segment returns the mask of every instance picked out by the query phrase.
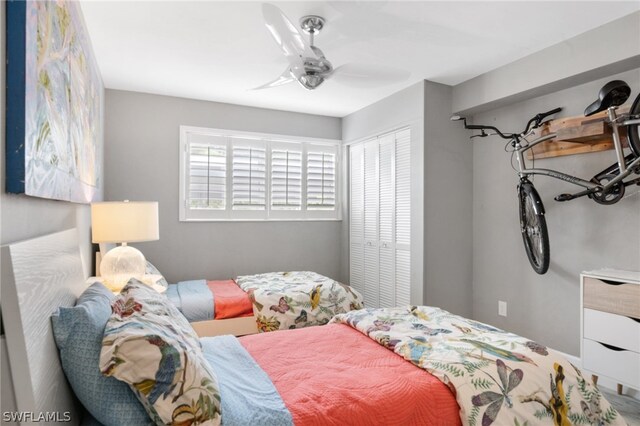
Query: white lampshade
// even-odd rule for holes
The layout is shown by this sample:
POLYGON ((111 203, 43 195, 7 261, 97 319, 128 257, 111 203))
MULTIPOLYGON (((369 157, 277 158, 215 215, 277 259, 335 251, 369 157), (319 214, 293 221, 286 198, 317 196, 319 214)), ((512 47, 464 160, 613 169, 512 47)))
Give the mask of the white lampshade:
POLYGON ((92 220, 92 242, 97 243, 122 243, 122 246, 116 247, 103 254, 100 266, 100 272, 104 279, 104 283, 112 290, 120 291, 132 277, 142 281, 146 268, 146 260, 144 255, 137 249, 126 245, 131 242, 153 241, 159 239, 158 202, 125 202, 103 202, 91 204, 92 220))
POLYGON ((91 204, 92 224, 92 242, 97 243, 126 243, 133 242, 154 241, 159 239, 158 202, 136 202, 124 201, 122 202, 100 202, 91 204))

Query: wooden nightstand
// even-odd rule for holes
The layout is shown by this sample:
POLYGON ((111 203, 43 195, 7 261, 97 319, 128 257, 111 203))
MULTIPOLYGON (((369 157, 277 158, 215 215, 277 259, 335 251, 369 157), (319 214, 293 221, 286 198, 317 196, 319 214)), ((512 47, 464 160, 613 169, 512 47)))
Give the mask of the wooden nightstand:
POLYGON ((618 393, 622 393, 622 386, 625 385, 635 389, 640 389, 640 272, 603 269, 595 271, 583 272, 581 276, 581 355, 583 368, 593 374, 593 381, 597 382, 598 376, 602 375, 611 379, 618 383, 618 393))

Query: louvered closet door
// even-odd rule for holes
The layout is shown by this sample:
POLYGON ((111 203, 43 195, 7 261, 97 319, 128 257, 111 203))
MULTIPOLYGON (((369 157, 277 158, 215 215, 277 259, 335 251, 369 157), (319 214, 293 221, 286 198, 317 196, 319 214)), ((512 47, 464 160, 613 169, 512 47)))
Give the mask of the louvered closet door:
POLYGON ((379 153, 379 243, 379 307, 392 307, 396 305, 395 282, 395 188, 395 135, 388 135, 378 139, 379 153))
POLYGON ((350 257, 350 285, 359 292, 364 295, 364 282, 365 278, 364 259, 364 147, 363 144, 351 147, 350 152, 350 257))
POLYGON ((364 150, 364 238, 365 242, 364 249, 364 266, 365 270, 364 289, 364 301, 366 306, 371 307, 379 307, 379 254, 378 243, 379 239, 378 230, 379 181, 378 180, 378 171, 379 151, 377 143, 364 143, 364 150))
POLYGON ((352 286, 363 293, 366 307, 390 307, 410 304, 410 157, 410 136, 409 129, 395 133, 373 139, 358 145, 352 146, 350 150, 350 174, 351 178, 350 191, 350 281, 352 286))
POLYGON ((395 306, 401 306, 410 304, 410 292, 411 288, 410 275, 410 236, 411 232, 410 221, 411 206, 410 189, 410 131, 406 129, 395 134, 395 293, 396 297, 395 306))

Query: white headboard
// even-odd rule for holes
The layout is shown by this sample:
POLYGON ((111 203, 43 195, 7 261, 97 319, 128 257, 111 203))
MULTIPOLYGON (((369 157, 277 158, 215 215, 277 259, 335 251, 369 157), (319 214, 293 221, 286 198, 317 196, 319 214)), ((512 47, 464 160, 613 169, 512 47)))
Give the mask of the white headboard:
POLYGON ((71 424, 78 424, 80 420, 80 409, 63 373, 53 335, 50 318, 59 306, 73 306, 77 298, 86 287, 82 261, 80 255, 77 229, 71 229, 30 240, 3 246, 1 250, 2 274, 2 314, 17 407, 18 411, 35 413, 52 412, 71 412, 71 424))

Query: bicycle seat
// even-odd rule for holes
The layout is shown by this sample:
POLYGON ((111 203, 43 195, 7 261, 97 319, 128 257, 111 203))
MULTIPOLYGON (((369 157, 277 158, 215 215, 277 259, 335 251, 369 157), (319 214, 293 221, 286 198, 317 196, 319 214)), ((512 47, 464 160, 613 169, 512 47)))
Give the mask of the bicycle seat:
POLYGON ((600 90, 598 94, 598 99, 586 108, 584 112, 584 116, 589 116, 605 110, 612 106, 618 106, 623 104, 629 97, 631 90, 625 81, 615 80, 604 85, 600 90))

